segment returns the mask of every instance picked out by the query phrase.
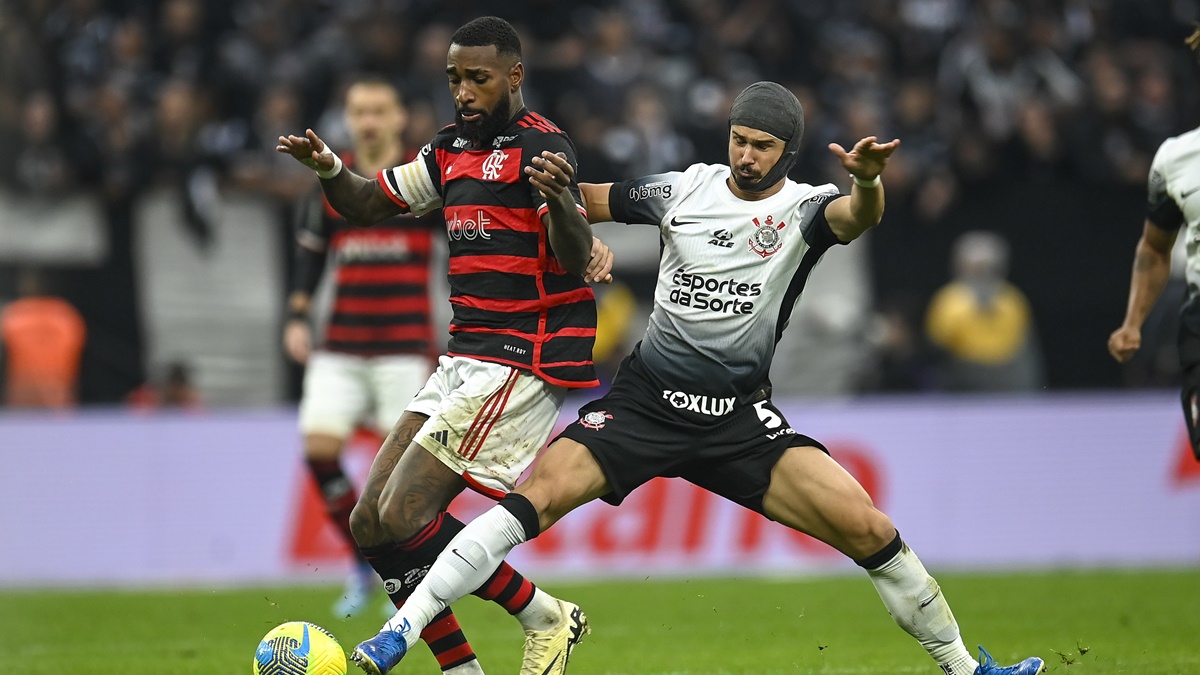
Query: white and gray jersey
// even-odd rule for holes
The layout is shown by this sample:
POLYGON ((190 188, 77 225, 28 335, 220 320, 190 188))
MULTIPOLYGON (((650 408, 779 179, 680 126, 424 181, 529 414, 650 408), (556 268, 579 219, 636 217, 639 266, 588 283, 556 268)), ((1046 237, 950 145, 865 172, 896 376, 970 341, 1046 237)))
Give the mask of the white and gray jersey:
POLYGON ((1170 138, 1163 142, 1154 157, 1149 175, 1147 217, 1151 222, 1161 228, 1174 231, 1186 225, 1185 237, 1187 261, 1185 270, 1189 293, 1185 314, 1193 323, 1200 322, 1200 259, 1200 129, 1195 129, 1179 136, 1170 138))
POLYGON ((609 193, 610 212, 617 222, 655 225, 660 229, 661 257, 653 310, 646 334, 636 354, 665 390, 704 395, 715 399, 733 396, 744 401, 766 385, 775 346, 814 266, 829 247, 839 243, 823 214, 828 203, 840 195, 833 184, 814 186, 786 180, 780 192, 759 201, 746 201, 734 196, 725 182, 731 173, 727 166, 696 164, 684 171, 659 174, 614 184, 609 193))

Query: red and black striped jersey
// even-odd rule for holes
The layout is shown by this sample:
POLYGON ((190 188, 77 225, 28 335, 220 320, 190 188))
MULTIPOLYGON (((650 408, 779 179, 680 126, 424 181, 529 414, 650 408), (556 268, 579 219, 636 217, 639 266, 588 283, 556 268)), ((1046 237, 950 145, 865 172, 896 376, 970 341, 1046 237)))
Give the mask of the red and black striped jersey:
MULTIPOLYGON (((591 356, 596 327, 595 295, 580 275, 568 273, 554 255, 542 217, 547 211, 546 201, 522 172, 543 151, 563 153, 574 167, 577 163, 575 149, 566 135, 544 117, 522 109, 507 128, 481 148, 458 136, 453 125, 443 128, 412 163, 379 172, 378 181, 393 200, 419 215, 441 207, 449 238, 449 280, 453 317, 448 353, 523 368, 552 384, 574 388, 598 385, 591 356)), ((583 212, 577 182, 568 187, 583 212)))
MULTIPOLYGON (((350 225, 331 206, 318 191, 302 219, 298 231, 298 243, 306 249, 332 257, 327 267, 334 283, 333 304, 323 343, 327 350, 362 355, 409 354, 428 355, 431 351, 432 336, 429 291, 432 233, 437 223, 407 215, 393 217, 367 228, 350 225)), ((353 157, 347 153, 342 156, 348 168, 353 165, 353 157)))

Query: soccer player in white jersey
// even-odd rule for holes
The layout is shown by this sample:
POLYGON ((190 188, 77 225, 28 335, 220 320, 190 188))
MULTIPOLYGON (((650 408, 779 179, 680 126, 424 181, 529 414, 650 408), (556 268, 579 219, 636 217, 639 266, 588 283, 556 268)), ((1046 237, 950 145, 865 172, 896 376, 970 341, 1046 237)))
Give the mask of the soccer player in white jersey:
MULTIPOLYGON (((865 568, 893 619, 922 645, 946 675, 1035 675, 1045 670, 1039 657, 1003 668, 980 648, 981 664, 968 652, 942 590, 857 481, 831 458, 821 443, 794 430, 771 401, 768 373, 774 346, 813 266, 830 246, 849 242, 880 221, 885 201, 880 175, 899 142, 863 138, 849 151, 834 143, 830 148, 854 180, 850 195, 841 195, 833 185, 814 186, 788 180, 803 130, 803 112, 794 95, 779 84, 759 81, 739 94, 730 111, 729 166, 694 165, 685 170, 606 185, 581 185, 589 220, 648 224, 660 228, 662 251, 654 308, 646 336, 623 363, 608 394, 582 407, 579 416, 542 455, 531 476, 497 505, 471 523, 450 542, 402 610, 374 637, 358 646, 356 654, 400 654, 383 662, 359 659, 373 673, 388 673, 430 618, 483 582, 511 548, 535 537, 573 509, 598 497, 616 505, 636 487, 657 476, 679 477, 833 546, 865 568)), ((571 183, 571 165, 546 152, 527 171, 532 182, 550 196, 571 183)))
MULTIPOLYGON (((1188 295, 1181 312, 1178 336, 1178 347, 1183 377, 1181 399, 1190 442, 1196 458, 1200 461, 1200 127, 1163 142, 1153 159, 1148 178, 1148 204, 1141 237, 1136 248, 1127 309, 1122 325, 1109 336, 1108 349, 1117 362, 1127 362, 1141 346, 1141 327, 1163 290, 1169 278, 1172 252, 1179 230, 1186 224, 1187 259, 1185 272, 1188 286, 1188 295)), ((1200 51, 1200 27, 1186 41, 1193 52, 1200 51)))

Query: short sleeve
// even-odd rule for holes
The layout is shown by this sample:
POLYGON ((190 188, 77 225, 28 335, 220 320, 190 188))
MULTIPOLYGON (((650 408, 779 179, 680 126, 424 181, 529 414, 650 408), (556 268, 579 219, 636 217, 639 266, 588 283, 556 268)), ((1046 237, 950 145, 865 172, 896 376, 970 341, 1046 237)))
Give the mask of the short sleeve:
MULTIPOLYGON (((564 135, 557 133, 540 133, 535 135, 531 135, 523 146, 525 150, 525 166, 532 166, 532 158, 540 156, 543 151, 563 154, 574 171, 568 188, 579 210, 587 218, 577 179, 579 166, 576 151, 570 140, 564 135)), ((537 188, 530 184, 530 188, 534 206, 538 217, 542 217, 548 210, 545 198, 537 188)))
POLYGON ((406 164, 380 171, 377 176, 378 181, 389 198, 415 215, 420 216, 442 207, 442 194, 441 173, 437 160, 437 153, 432 142, 423 147, 416 159, 406 164))
POLYGON ((825 215, 826 209, 830 203, 843 195, 834 189, 813 196, 803 202, 800 207, 802 228, 804 239, 812 249, 826 250, 835 245, 844 245, 848 243, 840 240, 833 231, 825 215))
POLYGON ((1177 230, 1184 224, 1184 218, 1181 209, 1168 192, 1168 186, 1165 171, 1165 152, 1166 144, 1160 147, 1153 160, 1148 178, 1147 193, 1147 219, 1159 227, 1168 230, 1177 230))
POLYGON ((680 188, 684 173, 680 172, 668 172, 615 183, 611 186, 609 194, 609 206, 613 219, 617 222, 632 224, 645 224, 659 226, 670 209, 682 199, 682 192, 680 188))

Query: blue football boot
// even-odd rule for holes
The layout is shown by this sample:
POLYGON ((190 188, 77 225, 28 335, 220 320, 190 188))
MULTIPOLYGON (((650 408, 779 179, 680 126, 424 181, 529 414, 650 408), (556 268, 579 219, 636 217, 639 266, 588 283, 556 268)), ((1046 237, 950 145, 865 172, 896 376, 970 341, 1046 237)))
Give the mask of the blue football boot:
POLYGON ((401 660, 407 652, 408 644, 402 632, 391 631, 385 628, 375 636, 359 644, 351 655, 351 660, 367 673, 371 675, 387 675, 401 660))
POLYGON ((979 660, 980 664, 975 671, 975 675, 1040 675, 1045 672, 1045 664, 1041 658, 1031 657, 1011 666, 1001 666, 997 664, 991 655, 979 645, 980 656, 979 660))

